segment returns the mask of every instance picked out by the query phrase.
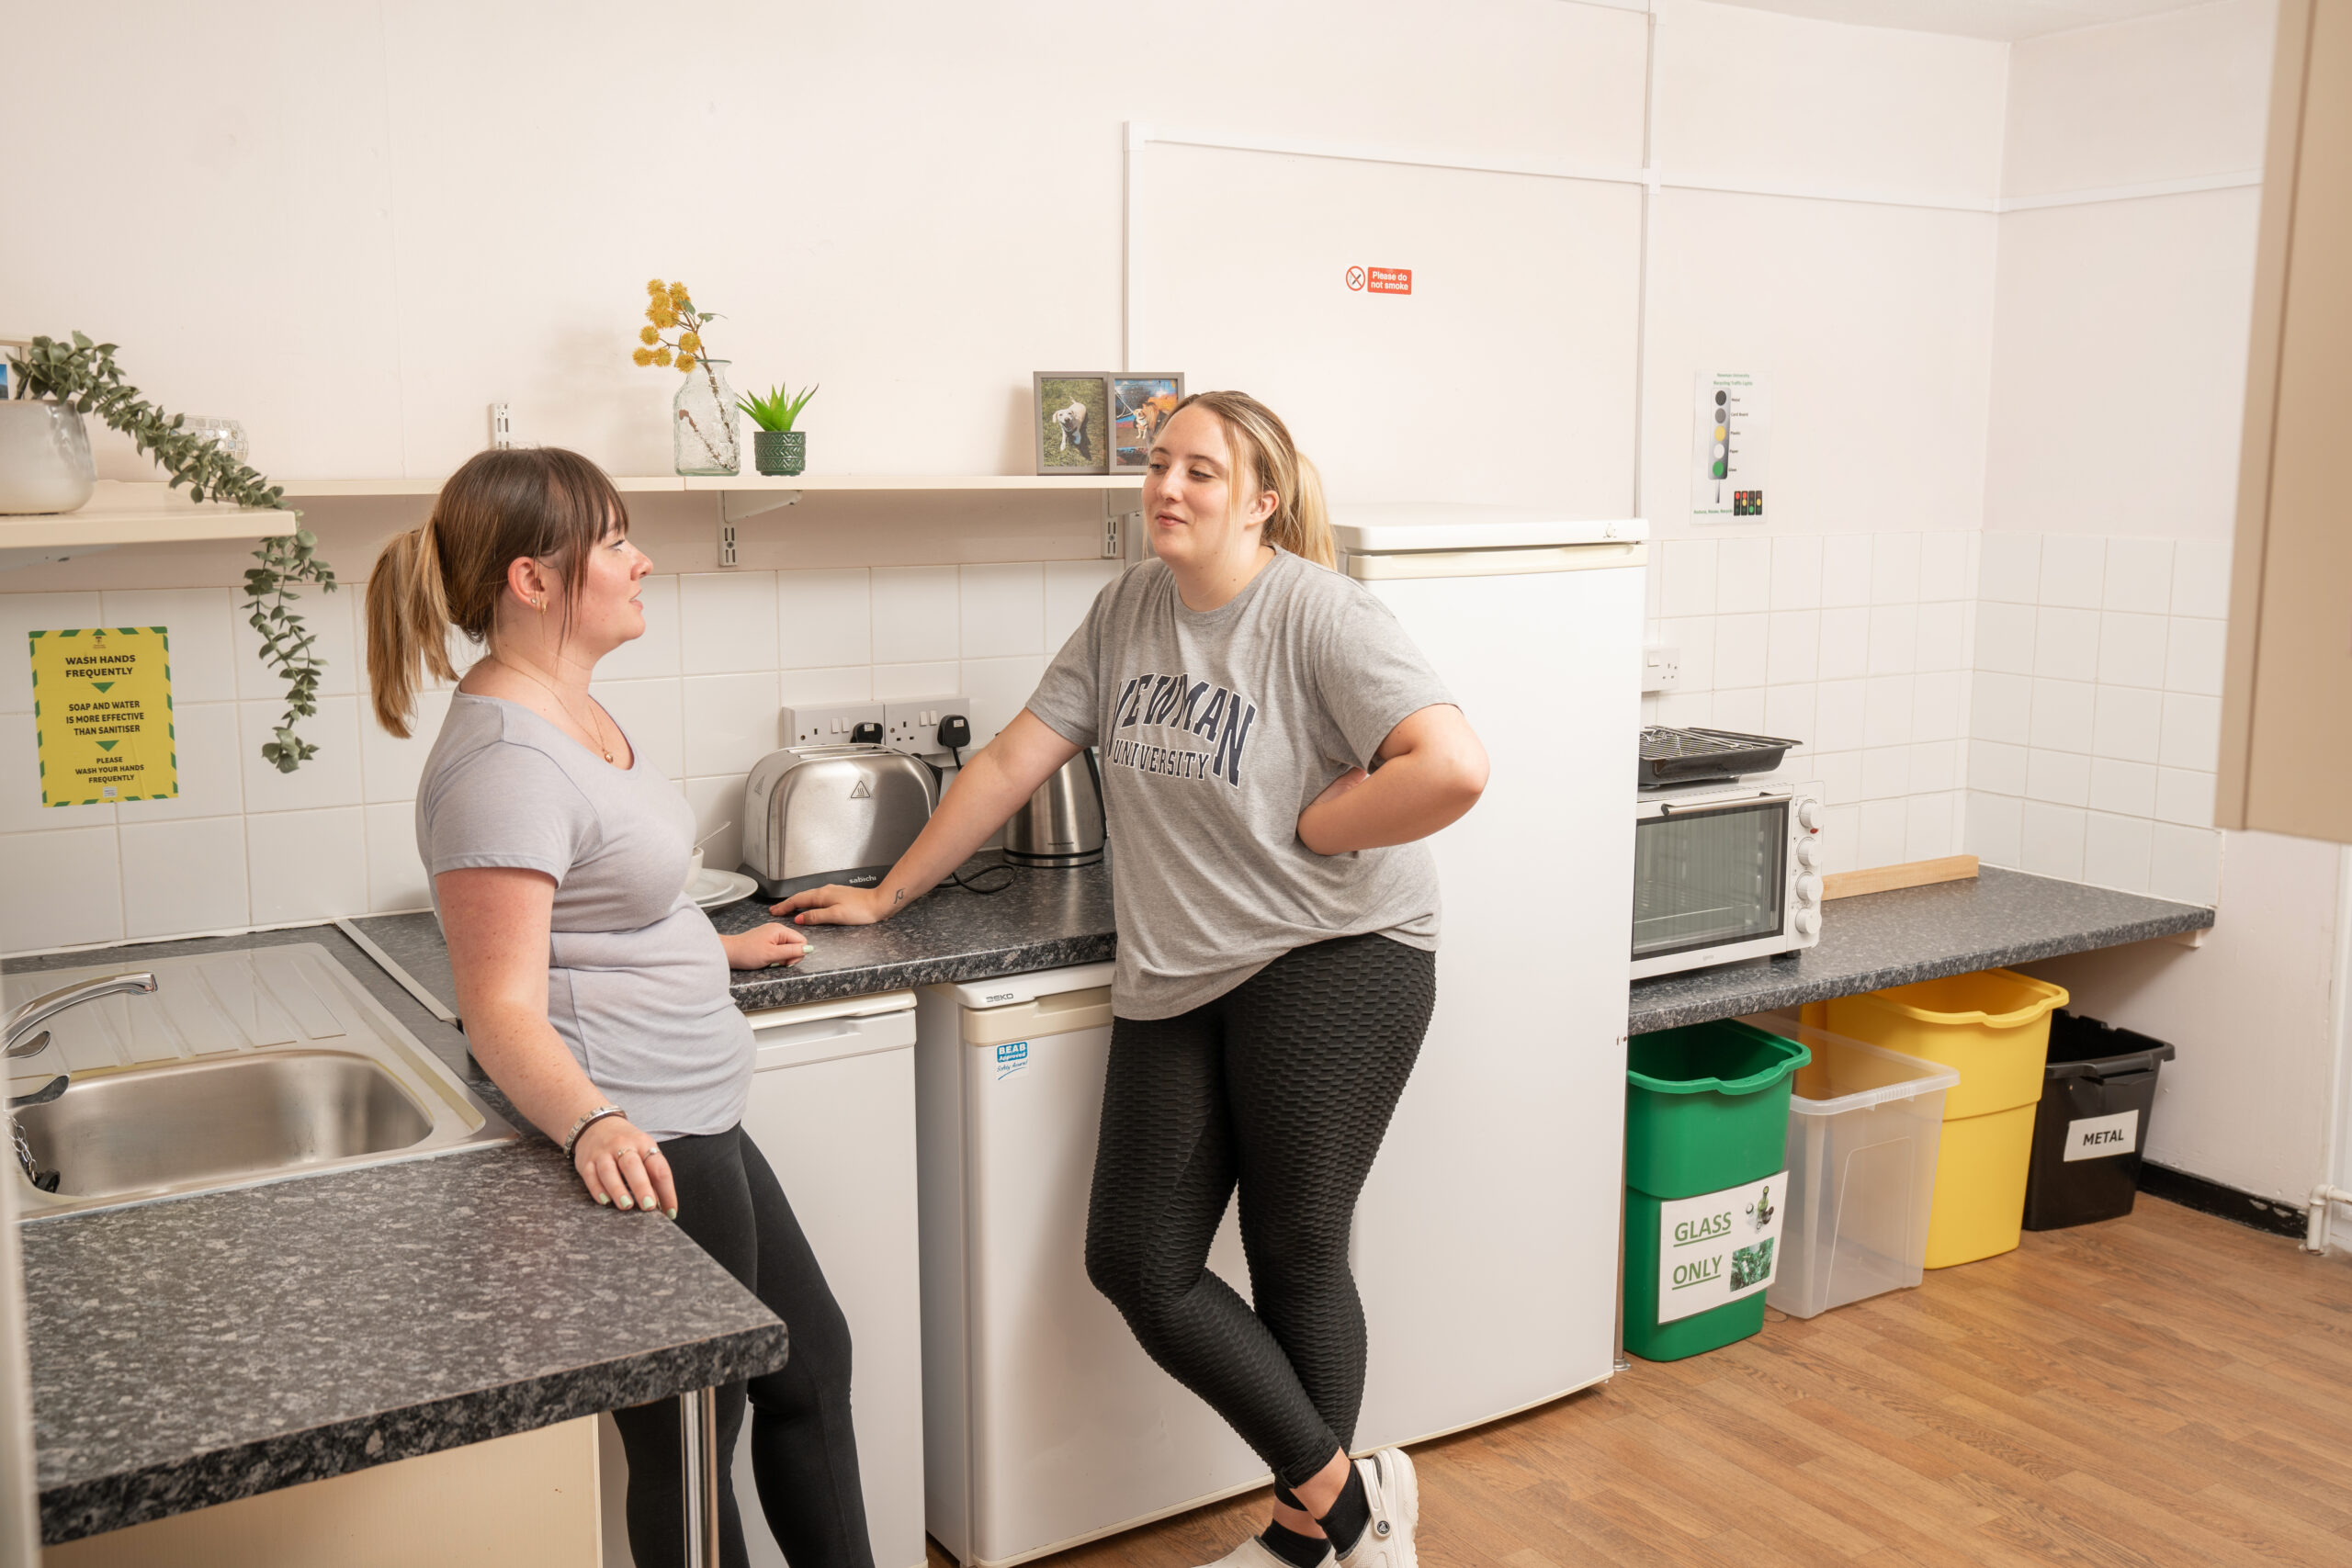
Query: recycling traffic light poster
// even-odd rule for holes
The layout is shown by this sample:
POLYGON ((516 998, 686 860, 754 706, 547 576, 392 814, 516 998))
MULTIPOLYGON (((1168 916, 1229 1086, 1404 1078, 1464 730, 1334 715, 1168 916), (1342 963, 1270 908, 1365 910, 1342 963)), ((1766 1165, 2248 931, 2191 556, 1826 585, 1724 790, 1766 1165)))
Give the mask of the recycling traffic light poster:
POLYGON ((33 630, 28 633, 40 782, 45 807, 174 797, 178 794, 168 634, 164 626, 33 630))
POLYGON ((1770 399, 1762 378, 1753 372, 1702 371, 1697 374, 1690 513, 1694 520, 1764 521, 1766 472, 1770 434, 1770 399))

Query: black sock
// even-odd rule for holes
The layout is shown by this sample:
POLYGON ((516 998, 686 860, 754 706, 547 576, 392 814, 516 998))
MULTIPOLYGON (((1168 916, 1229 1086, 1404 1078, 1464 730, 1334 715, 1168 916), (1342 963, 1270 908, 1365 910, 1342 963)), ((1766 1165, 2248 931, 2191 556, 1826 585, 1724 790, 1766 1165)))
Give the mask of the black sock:
POLYGON ((1343 1556, 1356 1545, 1371 1521, 1371 1506, 1360 1471, 1351 1462, 1346 1486, 1329 1512, 1317 1518, 1335 1553, 1343 1556))
POLYGON ((1276 1502, 1295 1511, 1312 1517, 1311 1513, 1288 1486, 1278 1479, 1273 1483, 1272 1495, 1276 1502))
POLYGON ((1275 1555, 1295 1568, 1317 1568, 1324 1559, 1329 1544, 1324 1539, 1302 1535, 1287 1529, 1278 1522, 1272 1522, 1259 1539, 1275 1555))

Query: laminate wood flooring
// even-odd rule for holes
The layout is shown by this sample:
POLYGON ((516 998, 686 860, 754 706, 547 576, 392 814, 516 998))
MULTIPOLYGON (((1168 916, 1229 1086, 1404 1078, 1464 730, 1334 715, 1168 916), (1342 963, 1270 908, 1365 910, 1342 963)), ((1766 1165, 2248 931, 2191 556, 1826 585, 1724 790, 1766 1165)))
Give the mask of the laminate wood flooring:
MULTIPOLYGON (((2352 1258, 2306 1256, 2293 1244, 2144 1196, 2128 1219, 2028 1236, 2016 1253, 1928 1275, 1925 1283, 1802 1321, 1773 1314, 1758 1337, 1679 1363, 1637 1362, 1607 1384, 1511 1419, 1415 1449, 1423 1497, 1419 1555, 1429 1568, 1704 1565, 1708 1568, 2001 1568, 2055 1563, 2089 1568, 2352 1568, 2352 1258)), ((1263 1494, 1192 1513, 1046 1559, 1056 1568, 1192 1568, 1215 1562, 1264 1518, 1263 1494)))

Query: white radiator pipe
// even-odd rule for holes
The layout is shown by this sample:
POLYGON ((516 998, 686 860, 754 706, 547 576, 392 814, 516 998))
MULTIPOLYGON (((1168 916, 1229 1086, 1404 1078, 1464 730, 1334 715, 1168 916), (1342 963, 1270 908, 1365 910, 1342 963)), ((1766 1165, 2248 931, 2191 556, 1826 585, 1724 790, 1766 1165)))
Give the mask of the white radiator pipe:
POLYGON ((2352 1190, 2322 1183, 2312 1190, 2308 1211, 2307 1232, 2304 1250, 2324 1255, 2329 1248, 2333 1204, 2339 1202, 2352 1203, 2352 1190))

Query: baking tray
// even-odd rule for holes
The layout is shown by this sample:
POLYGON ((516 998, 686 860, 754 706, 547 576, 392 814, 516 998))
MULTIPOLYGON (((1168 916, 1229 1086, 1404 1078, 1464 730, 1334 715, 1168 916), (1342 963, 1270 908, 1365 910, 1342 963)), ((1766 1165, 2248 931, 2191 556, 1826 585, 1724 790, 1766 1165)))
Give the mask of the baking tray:
POLYGON ((1777 769, 1786 752, 1801 741, 1712 728, 1644 726, 1640 741, 1639 782, 1645 786, 1705 779, 1732 778, 1777 769))

